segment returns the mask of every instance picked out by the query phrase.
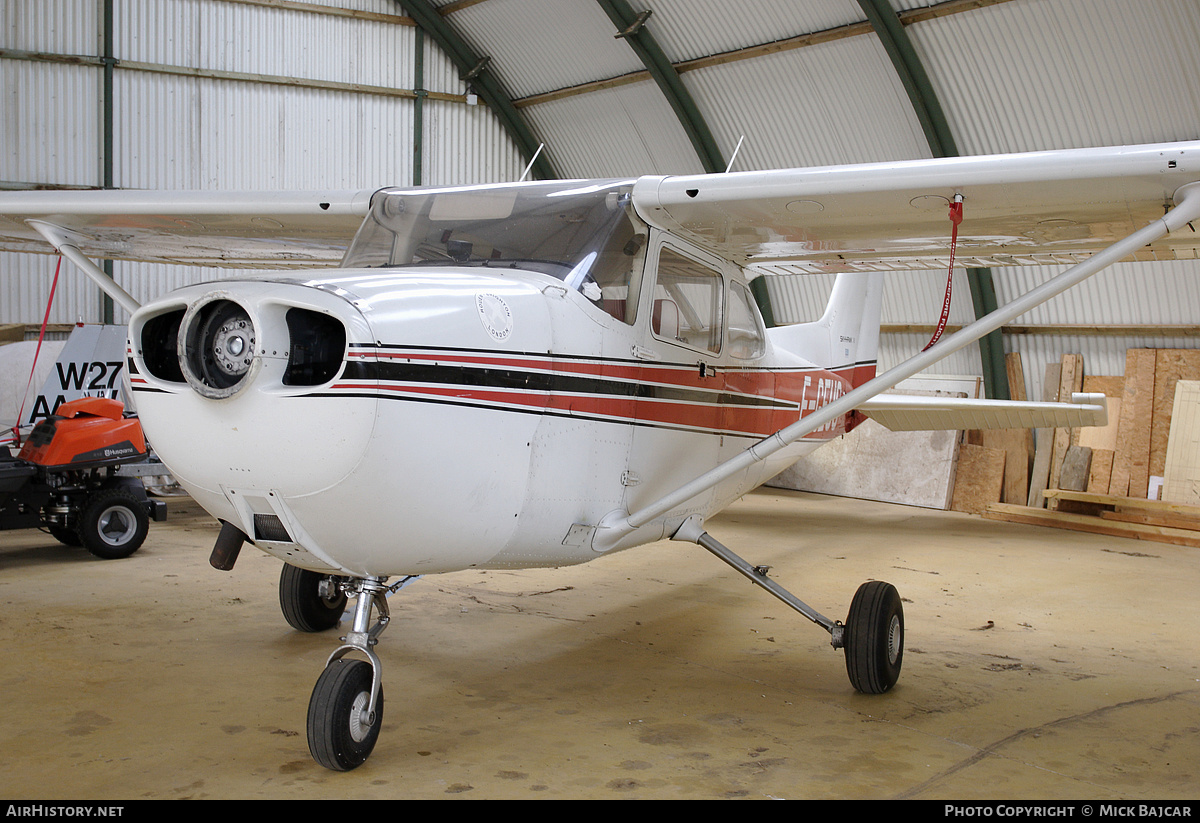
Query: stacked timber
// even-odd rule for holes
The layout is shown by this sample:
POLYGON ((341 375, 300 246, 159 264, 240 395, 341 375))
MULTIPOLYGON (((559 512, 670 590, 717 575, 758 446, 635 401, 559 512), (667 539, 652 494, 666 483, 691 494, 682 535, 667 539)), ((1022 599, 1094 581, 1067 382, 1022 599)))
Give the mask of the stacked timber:
MULTIPOLYGON (((1123 376, 1087 376, 1080 355, 1066 354, 1059 363, 1049 365, 1043 378, 1043 400, 1057 400, 1079 391, 1106 394, 1110 418, 1107 426, 1079 429, 1038 430, 1033 447, 1022 450, 1015 435, 968 433, 967 443, 983 449, 1003 449, 1005 477, 1000 495, 993 497, 994 478, 982 504, 979 498, 959 510, 975 511, 988 518, 1200 547, 1200 349, 1129 349, 1123 376), (1022 495, 1020 476, 1028 469, 1022 495)), ((977 458, 967 452, 965 488, 982 486, 973 463, 977 458)), ((1010 365, 1009 386, 1022 387, 1018 361, 1010 365)))

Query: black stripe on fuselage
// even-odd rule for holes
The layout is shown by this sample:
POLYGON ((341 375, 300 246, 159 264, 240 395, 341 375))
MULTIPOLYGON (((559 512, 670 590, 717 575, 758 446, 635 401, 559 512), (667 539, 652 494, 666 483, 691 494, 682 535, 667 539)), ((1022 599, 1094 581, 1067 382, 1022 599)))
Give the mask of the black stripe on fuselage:
POLYGON ((488 367, 420 363, 348 362, 341 380, 362 380, 386 382, 468 386, 486 389, 519 390, 560 394, 582 394, 679 402, 702 403, 726 406, 765 407, 795 409, 798 405, 769 397, 740 395, 718 390, 708 390, 634 381, 557 373, 488 367))

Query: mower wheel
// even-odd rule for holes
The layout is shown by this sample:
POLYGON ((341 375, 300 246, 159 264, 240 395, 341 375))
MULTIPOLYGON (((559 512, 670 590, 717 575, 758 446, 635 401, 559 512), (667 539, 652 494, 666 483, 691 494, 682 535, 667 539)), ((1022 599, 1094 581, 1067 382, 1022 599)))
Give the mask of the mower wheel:
POLYGON ((95 556, 104 559, 118 559, 127 557, 138 550, 147 536, 149 524, 145 503, 132 493, 122 488, 111 488, 98 491, 89 498, 81 511, 78 523, 79 537, 84 547, 95 556))

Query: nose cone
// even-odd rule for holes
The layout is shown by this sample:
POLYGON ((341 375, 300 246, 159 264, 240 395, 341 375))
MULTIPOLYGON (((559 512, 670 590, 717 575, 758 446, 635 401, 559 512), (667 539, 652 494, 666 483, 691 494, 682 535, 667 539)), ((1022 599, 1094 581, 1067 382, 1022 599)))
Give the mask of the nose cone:
POLYGON ((350 341, 371 339, 364 319, 345 299, 294 284, 248 282, 210 290, 190 289, 138 311, 131 323, 131 386, 147 435, 157 453, 189 491, 224 495, 230 489, 257 488, 292 496, 310 495, 339 483, 361 459, 375 423, 375 399, 323 396, 323 391, 344 371, 350 341))

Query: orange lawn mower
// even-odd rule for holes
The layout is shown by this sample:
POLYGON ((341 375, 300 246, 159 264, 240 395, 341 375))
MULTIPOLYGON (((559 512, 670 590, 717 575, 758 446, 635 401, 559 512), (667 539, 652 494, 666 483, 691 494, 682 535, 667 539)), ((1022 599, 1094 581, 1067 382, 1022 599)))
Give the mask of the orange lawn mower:
POLYGON ((102 559, 124 558, 136 552, 146 538, 150 520, 160 521, 166 518, 166 504, 149 498, 139 477, 121 473, 124 466, 147 461, 148 450, 138 418, 126 416, 121 402, 106 398, 87 397, 59 405, 54 414, 37 424, 15 458, 7 448, 0 447, 0 530, 41 527, 65 545, 80 546, 102 559))

